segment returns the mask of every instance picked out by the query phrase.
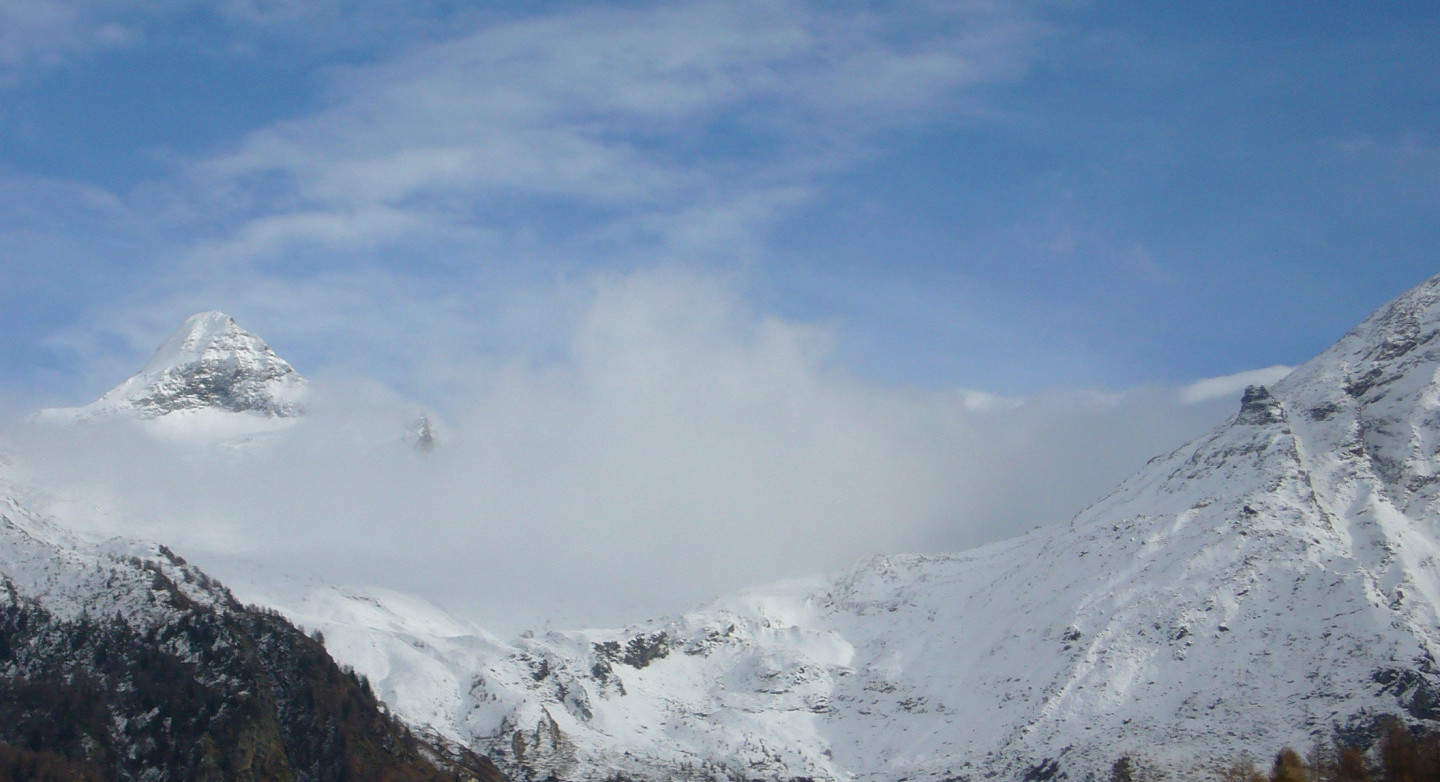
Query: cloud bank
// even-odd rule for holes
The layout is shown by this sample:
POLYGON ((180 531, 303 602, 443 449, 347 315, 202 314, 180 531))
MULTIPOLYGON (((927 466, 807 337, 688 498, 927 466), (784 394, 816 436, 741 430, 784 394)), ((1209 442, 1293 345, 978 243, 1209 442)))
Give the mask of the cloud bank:
POLYGON ((550 356, 451 355, 443 394, 427 401, 440 444, 430 453, 416 453, 401 437, 420 406, 377 384, 339 375, 314 376, 313 414, 300 424, 244 447, 156 438, 127 423, 70 429, 28 424, 11 433, 19 463, 65 489, 50 493, 47 506, 100 532, 154 538, 223 575, 240 558, 341 583, 375 584, 417 592, 487 627, 506 633, 537 625, 615 624, 686 609, 720 593, 765 581, 831 571, 873 554, 959 549, 1065 520, 1152 456, 1217 423, 1232 412, 1236 394, 1157 387, 1115 394, 1061 393, 1010 399, 963 391, 903 388, 863 380, 835 365, 831 331, 754 310, 732 282, 673 269, 599 276, 579 295, 561 347, 550 356))

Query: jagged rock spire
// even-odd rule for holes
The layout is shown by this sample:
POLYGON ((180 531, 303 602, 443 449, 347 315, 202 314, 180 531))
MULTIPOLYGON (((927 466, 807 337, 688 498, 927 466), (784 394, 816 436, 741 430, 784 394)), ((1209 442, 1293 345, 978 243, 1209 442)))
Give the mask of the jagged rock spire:
POLYGON ((1263 425, 1282 422, 1284 418, 1283 410, 1278 401, 1264 385, 1251 385, 1245 389, 1242 398, 1240 412, 1236 423, 1250 425, 1263 425))

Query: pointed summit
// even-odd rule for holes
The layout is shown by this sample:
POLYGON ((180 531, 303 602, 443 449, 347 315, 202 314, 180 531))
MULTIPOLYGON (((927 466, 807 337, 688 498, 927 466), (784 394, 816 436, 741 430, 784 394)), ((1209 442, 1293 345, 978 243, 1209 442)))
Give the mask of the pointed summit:
POLYGON ((239 327, 231 316, 217 310, 193 314, 157 349, 141 372, 162 371, 165 367, 200 359, 207 350, 215 349, 224 350, 228 347, 241 347, 254 349, 257 342, 260 349, 268 351, 268 347, 252 334, 239 327))
POLYGON ((129 411, 144 418, 156 418, 180 411, 199 410, 257 414, 273 418, 293 417, 303 412, 300 401, 306 382, 260 338, 237 325, 233 318, 217 310, 192 315, 157 350, 141 371, 79 411, 85 417, 129 411))

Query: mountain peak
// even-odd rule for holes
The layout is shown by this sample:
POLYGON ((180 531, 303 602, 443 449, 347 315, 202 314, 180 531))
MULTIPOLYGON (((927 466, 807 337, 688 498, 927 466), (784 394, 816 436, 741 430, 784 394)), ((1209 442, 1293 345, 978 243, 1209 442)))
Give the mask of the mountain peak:
POLYGON ((86 417, 126 411, 144 418, 154 418, 182 411, 195 410, 258 414, 272 418, 289 418, 303 413, 300 401, 306 382, 259 337, 239 326, 232 317, 220 311, 207 311, 190 316, 156 351, 141 371, 79 411, 86 417))
POLYGON ((237 325, 234 318, 218 310, 212 310, 192 315, 157 349, 142 371, 159 370, 176 363, 177 359, 188 357, 199 358, 205 351, 218 343, 237 342, 236 338, 255 337, 237 325))

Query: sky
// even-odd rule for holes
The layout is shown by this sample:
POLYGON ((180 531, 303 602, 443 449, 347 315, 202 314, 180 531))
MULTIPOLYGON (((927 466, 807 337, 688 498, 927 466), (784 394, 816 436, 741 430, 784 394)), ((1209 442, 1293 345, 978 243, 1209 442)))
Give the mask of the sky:
MULTIPOLYGON (((431 411, 458 443, 447 487, 487 465, 485 523, 509 529, 538 524, 569 566, 626 531, 684 550, 727 552, 685 597, 787 572, 784 557, 745 561, 745 536, 776 534, 793 570, 819 569, 880 550, 949 550, 1064 518, 1152 455, 1223 419, 1233 399, 1195 394, 1195 382, 1306 361, 1380 304, 1436 272, 1440 204, 1440 10, 1430 3, 1164 4, 1133 2, 584 2, 471 4, 428 0, 0 0, 0 392, 11 409, 84 404, 128 376, 189 313, 220 308, 266 340, 349 411, 384 404, 431 411)), ((658 582, 636 581, 604 597, 650 611, 658 582)), ((430 568, 453 586, 409 584, 454 605, 454 563, 430 568)), ((440 530, 461 529, 453 505, 424 508, 440 530)), ((621 571, 640 554, 604 549, 621 571)), ((304 507, 334 517, 345 498, 304 507)), ((521 545, 496 532, 486 546, 521 545)))

